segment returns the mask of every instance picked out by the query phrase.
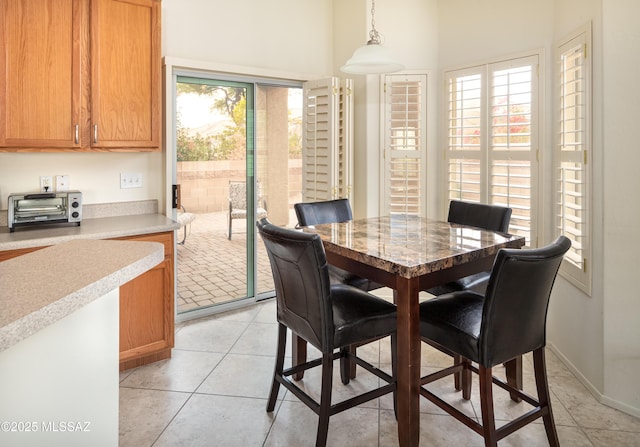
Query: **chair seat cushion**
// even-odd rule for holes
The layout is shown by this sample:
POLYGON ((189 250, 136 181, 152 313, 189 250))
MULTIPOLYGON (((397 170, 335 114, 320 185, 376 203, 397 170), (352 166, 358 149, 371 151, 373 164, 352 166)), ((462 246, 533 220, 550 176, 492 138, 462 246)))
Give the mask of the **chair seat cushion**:
POLYGON ((178 223, 182 226, 184 226, 193 222, 196 218, 195 214, 189 213, 181 213, 177 215, 177 219, 178 223))
POLYGON ((478 361, 479 353, 478 339, 479 339, 484 297, 474 292, 466 291, 460 291, 440 296, 420 303, 420 332, 421 336, 437 343, 473 361, 478 361))
POLYGON ((437 296, 458 291, 472 291, 484 295, 486 291, 487 284, 490 276, 490 272, 481 272, 467 276, 440 286, 437 286, 426 291, 429 293, 437 296))
POLYGON ((352 286, 365 291, 370 291, 383 287, 381 285, 363 277, 359 276, 335 266, 329 264, 329 275, 331 284, 344 284, 352 286))
MULTIPOLYGON (((247 213, 246 210, 242 209, 232 209, 230 214, 232 219, 235 219, 246 218, 247 213)), ((267 216, 267 211, 263 208, 257 208, 256 213, 256 219, 259 219, 267 216)))
POLYGON ((395 332, 397 323, 396 318, 396 305, 354 287, 339 284, 331 286, 334 327, 334 346, 337 348, 380 337, 395 332))

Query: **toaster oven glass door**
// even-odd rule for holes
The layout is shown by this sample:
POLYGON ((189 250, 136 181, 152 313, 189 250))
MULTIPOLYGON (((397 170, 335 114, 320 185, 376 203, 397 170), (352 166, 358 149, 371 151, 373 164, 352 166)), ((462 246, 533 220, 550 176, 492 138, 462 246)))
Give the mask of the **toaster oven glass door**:
POLYGON ((14 212, 15 219, 17 223, 44 221, 48 221, 62 219, 66 219, 66 207, 67 209, 66 197, 53 197, 55 198, 37 199, 21 199, 16 202, 14 212))

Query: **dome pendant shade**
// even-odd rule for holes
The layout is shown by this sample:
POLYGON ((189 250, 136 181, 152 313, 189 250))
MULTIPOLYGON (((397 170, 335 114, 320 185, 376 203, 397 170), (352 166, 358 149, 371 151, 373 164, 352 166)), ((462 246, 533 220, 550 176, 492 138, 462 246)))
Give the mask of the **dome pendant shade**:
POLYGON ((353 74, 373 74, 392 73, 404 69, 404 66, 393 59, 390 51, 379 43, 370 40, 367 44, 355 50, 352 57, 348 60, 346 64, 339 69, 343 72, 353 74))

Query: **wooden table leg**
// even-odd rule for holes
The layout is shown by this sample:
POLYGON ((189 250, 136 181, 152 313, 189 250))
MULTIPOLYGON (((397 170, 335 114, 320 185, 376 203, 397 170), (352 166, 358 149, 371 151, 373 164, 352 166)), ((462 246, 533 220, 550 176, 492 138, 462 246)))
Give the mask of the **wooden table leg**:
MULTIPOLYGON (((292 367, 306 362, 307 356, 307 343, 304 339, 294 334, 292 336, 292 367)), ((303 371, 292 375, 293 379, 297 381, 302 379, 304 375, 303 371)))
POLYGON ((419 402, 421 342, 419 331, 419 321, 418 282, 404 278, 397 278, 397 292, 393 295, 396 299, 398 315, 397 339, 398 351, 397 359, 398 363, 398 431, 400 447, 417 447, 419 443, 420 429, 420 423, 419 402))

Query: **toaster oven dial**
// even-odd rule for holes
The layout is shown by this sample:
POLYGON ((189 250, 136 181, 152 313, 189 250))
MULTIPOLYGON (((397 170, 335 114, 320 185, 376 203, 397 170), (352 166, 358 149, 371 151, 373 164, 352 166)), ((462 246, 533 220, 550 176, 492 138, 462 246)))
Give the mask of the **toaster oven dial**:
MULTIPOLYGON (((75 201, 70 205, 74 208, 77 208, 79 205, 80 204, 76 201, 75 201)), ((77 214, 73 216, 76 217, 77 217, 78 212, 73 214, 77 214)))

